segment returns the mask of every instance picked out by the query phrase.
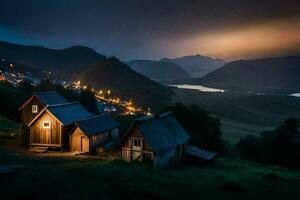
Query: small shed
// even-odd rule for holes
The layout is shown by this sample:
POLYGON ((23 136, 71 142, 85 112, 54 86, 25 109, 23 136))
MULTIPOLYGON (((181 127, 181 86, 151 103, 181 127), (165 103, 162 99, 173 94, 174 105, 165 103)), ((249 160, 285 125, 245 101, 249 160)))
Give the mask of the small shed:
POLYGON ((75 122, 76 127, 70 136, 70 147, 71 151, 88 152, 95 152, 96 147, 102 146, 110 141, 115 140, 119 135, 119 123, 113 119, 107 114, 102 114, 92 117, 83 119, 75 122))
POLYGON ((74 126, 74 122, 84 118, 95 116, 87 111, 81 104, 77 102, 67 103, 63 104, 46 106, 28 125, 30 131, 30 137, 29 146, 36 146, 59 147, 64 147, 69 148, 69 134, 71 130, 72 130, 74 126))
POLYGON ((179 124, 170 111, 160 115, 148 117, 143 117, 135 121, 132 127, 123 137, 118 146, 121 150, 121 155, 124 160, 129 161, 135 160, 147 162, 151 163, 155 167, 165 167, 181 161, 185 158, 185 152, 186 146, 190 139, 190 137, 183 127, 179 124))

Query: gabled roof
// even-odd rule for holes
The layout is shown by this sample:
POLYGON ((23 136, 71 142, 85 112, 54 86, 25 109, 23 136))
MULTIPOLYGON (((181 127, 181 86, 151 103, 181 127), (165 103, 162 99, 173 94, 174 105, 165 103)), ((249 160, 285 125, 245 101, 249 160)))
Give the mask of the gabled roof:
POLYGON ((179 124, 170 111, 157 116, 151 117, 143 117, 137 120, 136 121, 133 127, 137 127, 142 135, 143 135, 145 139, 155 153, 160 153, 171 149, 175 147, 180 144, 187 142, 190 138, 190 137, 183 127, 179 124))
POLYGON ((84 119, 77 121, 76 124, 87 136, 90 136, 98 134, 118 127, 119 125, 119 123, 113 119, 107 114, 102 114, 100 115, 99 115, 84 119))
POLYGON ((61 95, 56 92, 37 92, 39 93, 35 93, 35 97, 36 96, 43 102, 47 105, 51 105, 67 103, 68 101, 61 96, 61 95))
POLYGON ((94 114, 93 114, 88 111, 78 102, 74 102, 72 103, 63 104, 57 105, 51 105, 47 107, 48 111, 52 113, 62 124, 67 125, 71 124, 81 119, 82 119, 94 116, 94 114))
POLYGON ((39 92, 34 94, 33 94, 24 104, 20 106, 19 111, 25 107, 34 97, 36 97, 46 105, 53 105, 66 103, 69 102, 56 92, 39 92))
POLYGON ((54 105, 47 106, 27 125, 30 126, 35 122, 45 111, 47 111, 55 117, 64 125, 69 125, 79 120, 90 117, 94 116, 95 115, 91 113, 86 110, 80 103, 76 102, 71 102, 73 103, 69 103, 54 105))

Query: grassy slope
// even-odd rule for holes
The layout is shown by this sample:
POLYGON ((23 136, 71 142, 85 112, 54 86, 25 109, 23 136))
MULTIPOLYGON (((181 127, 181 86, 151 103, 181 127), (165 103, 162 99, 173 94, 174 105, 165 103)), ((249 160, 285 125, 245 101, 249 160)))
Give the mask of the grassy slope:
POLYGON ((266 95, 251 95, 244 93, 201 93, 196 91, 175 89, 176 96, 174 98, 174 102, 182 102, 186 104, 195 104, 205 109, 222 120, 222 129, 224 133, 224 138, 232 142, 236 142, 241 138, 249 134, 258 135, 261 131, 273 129, 279 125, 284 119, 294 117, 300 118, 300 98, 284 96, 266 95))
POLYGON ((18 124, 2 116, 0 116, 0 131, 13 131, 17 129, 18 129, 18 124))
POLYGON ((97 198, 106 199, 218 199, 264 199, 268 197, 270 199, 294 199, 300 195, 300 172, 276 167, 267 167, 239 160, 219 159, 215 164, 205 167, 198 167, 187 166, 176 169, 156 170, 146 166, 136 163, 129 164, 119 161, 84 160, 67 158, 47 158, 40 156, 17 154, 6 151, 0 148, 0 163, 15 166, 17 171, 15 178, 11 179, 9 184, 5 184, 0 180, 0 192, 4 199, 26 198, 31 199, 38 199, 42 196, 45 199, 93 199, 97 198))
MULTIPOLYGON (((263 166, 240 160, 228 159, 221 158, 211 165, 203 167, 195 167, 186 165, 176 169, 165 169, 157 170, 138 163, 125 163, 121 161, 104 161, 92 159, 87 159, 90 157, 51 157, 47 154, 31 154, 22 150, 16 151, 18 139, 11 137, 0 137, 0 166, 4 165, 13 167, 16 171, 15 175, 0 178, 0 190, 1 198, 6 199, 51 199, 152 199, 228 199, 232 200, 237 199, 296 199, 300 194, 300 171, 286 169, 273 166, 263 166)), ((2 118, 1 123, 9 127, 16 127, 14 124, 2 118)), ((11 132, 3 132, 8 134, 11 132)))

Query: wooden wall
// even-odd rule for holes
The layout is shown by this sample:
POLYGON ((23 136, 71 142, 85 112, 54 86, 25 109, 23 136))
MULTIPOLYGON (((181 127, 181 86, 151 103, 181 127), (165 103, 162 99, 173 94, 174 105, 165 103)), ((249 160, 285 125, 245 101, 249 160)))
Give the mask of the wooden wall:
POLYGON ((31 125, 30 130, 30 145, 54 146, 60 146, 63 144, 62 141, 62 124, 46 111, 43 115, 42 115, 31 125), (52 127, 48 128, 43 128, 43 122, 46 121, 50 121, 52 127))
POLYGON ((21 119, 22 127, 26 127, 32 120, 35 117, 39 114, 41 110, 45 108, 45 105, 36 97, 34 97, 21 111, 21 119), (38 112, 36 113, 32 113, 32 105, 38 105, 38 112))
POLYGON ((128 134, 124 140, 121 145, 121 155, 124 160, 129 161, 134 160, 145 161, 149 161, 153 160, 154 156, 154 155, 150 147, 146 141, 145 141, 143 136, 136 127, 135 127, 131 129, 129 134, 128 134), (141 146, 142 147, 138 148, 133 147, 133 140, 136 139, 140 140, 141 144, 141 146))
POLYGON ((175 164, 180 163, 185 157, 185 150, 186 144, 182 144, 178 145, 174 148, 156 155, 151 149, 151 148, 143 136, 136 127, 133 127, 128 134, 121 144, 121 158, 127 161, 136 160, 147 162, 151 161, 153 162, 150 162, 153 166, 158 168, 165 167, 175 164), (138 139, 142 141, 141 146, 141 148, 137 149, 133 147, 132 148, 133 139, 138 139))
MULTIPOLYGON (((109 136, 110 134, 112 138, 116 138, 118 135, 118 128, 107 131, 100 133, 97 134, 93 136, 86 136, 86 135, 78 126, 72 134, 71 132, 70 141, 71 142, 70 147, 71 151, 79 151, 90 152, 94 152, 98 146, 102 143, 104 143, 110 139, 109 136), (86 137, 89 142, 88 149, 89 150, 84 149, 83 151, 82 148, 82 139, 80 138, 85 137, 86 137)), ((86 144, 83 145, 86 146, 86 144)))
POLYGON ((70 138, 71 138, 70 145, 70 150, 73 151, 79 151, 88 152, 90 151, 89 138, 82 132, 80 128, 77 127, 73 133, 70 138))

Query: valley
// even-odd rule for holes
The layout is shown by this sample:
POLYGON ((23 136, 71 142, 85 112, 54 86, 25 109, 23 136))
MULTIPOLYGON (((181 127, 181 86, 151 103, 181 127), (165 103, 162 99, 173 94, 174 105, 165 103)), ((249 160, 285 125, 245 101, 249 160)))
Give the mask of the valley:
POLYGON ((289 95, 264 95, 250 94, 246 92, 232 92, 228 91, 223 93, 219 92, 201 92, 196 90, 186 89, 179 89, 173 88, 175 95, 173 98, 173 102, 181 102, 185 104, 193 104, 197 105, 201 108, 208 110, 213 115, 221 119, 223 135, 224 139, 225 139, 232 143, 238 142, 240 138, 247 136, 249 134, 258 135, 265 130, 271 130, 278 126, 283 121, 288 118, 300 118, 300 98, 288 96, 289 95))

